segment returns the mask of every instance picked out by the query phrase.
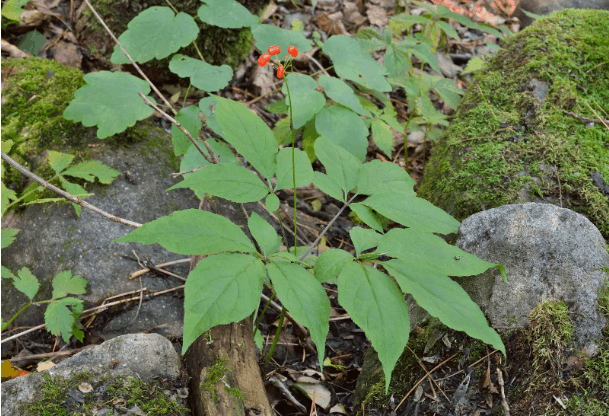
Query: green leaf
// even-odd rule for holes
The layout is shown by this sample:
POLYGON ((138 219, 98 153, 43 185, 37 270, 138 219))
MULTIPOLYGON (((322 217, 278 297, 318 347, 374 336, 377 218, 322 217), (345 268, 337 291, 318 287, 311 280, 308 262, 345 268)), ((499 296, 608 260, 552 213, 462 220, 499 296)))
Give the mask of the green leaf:
POLYGON ((421 115, 423 119, 424 124, 438 124, 448 126, 448 121, 446 120, 446 116, 436 109, 428 96, 416 98, 416 106, 417 110, 421 115))
POLYGON ((192 255, 207 255, 230 251, 238 251, 250 253, 256 252, 253 244, 238 226, 222 216, 205 211, 194 209, 177 211, 169 215, 145 224, 123 237, 112 241, 117 242, 138 242, 145 244, 159 243, 166 249, 177 254, 192 255))
MULTIPOLYGON (((392 128, 398 132, 403 134, 404 130, 403 126, 399 123, 395 117, 395 114, 391 113, 390 113, 386 107, 383 111, 384 115, 383 113, 379 118, 384 121, 392 128)), ((393 110, 393 108, 390 109, 393 110)))
POLYGON ((57 175, 67 168, 74 158, 73 155, 52 151, 48 151, 49 163, 57 175))
POLYGON ((313 275, 300 266, 292 263, 281 262, 267 264, 267 270, 277 294, 283 305, 299 323, 305 326, 310 331, 311 337, 317 348, 320 365, 322 365, 325 351, 325 342, 329 329, 329 322, 331 306, 325 291, 313 275))
POLYGON ((393 192, 386 192, 373 195, 360 203, 375 210, 382 215, 390 219, 403 225, 425 231, 446 234, 457 232, 460 223, 455 219, 444 211, 425 200, 414 196, 410 193, 408 194, 393 192))
POLYGON ((336 182, 335 180, 331 178, 327 175, 320 172, 314 171, 314 177, 313 182, 315 186, 328 195, 340 201, 346 201, 345 196, 341 188, 336 182))
POLYGON ((343 81, 337 78, 326 76, 320 76, 318 82, 319 85, 324 88, 326 95, 336 102, 350 109, 359 114, 367 117, 371 117, 370 112, 363 108, 358 98, 351 87, 343 81))
POLYGON ((0 183, 1 191, 1 212, 2 216, 4 214, 6 209, 10 202, 10 200, 14 200, 18 198, 16 194, 13 190, 6 187, 3 182, 0 183))
POLYGON ((315 145, 315 151, 319 159, 323 164, 329 177, 334 180, 345 193, 349 192, 357 186, 359 180, 362 163, 350 153, 343 148, 335 145, 327 137, 323 136, 316 140, 315 145))
POLYGON ((243 5, 238 3, 234 0, 203 0, 204 4, 199 8, 197 13, 201 21, 213 26, 235 29, 250 26, 258 23, 259 18, 251 14, 243 5))
POLYGON ((280 202, 278 197, 273 193, 272 193, 267 196, 265 203, 266 207, 269 212, 274 212, 278 210, 279 208, 279 204, 280 202))
MULTIPOLYGON (((115 72, 101 71, 87 74, 83 77, 87 84, 76 91, 73 99, 63 113, 64 118, 82 123, 85 127, 98 126, 97 138, 102 139, 124 131, 129 127, 134 126, 136 121, 148 118, 155 111, 146 105, 137 92, 142 92, 145 96, 151 91, 148 83, 130 74, 122 72, 115 72)), ((152 103, 157 104, 153 98, 146 96, 152 103)))
POLYGON ((7 140, 5 141, 1 141, 1 151, 5 153, 6 154, 8 154, 12 148, 14 144, 15 143, 11 140, 7 140))
POLYGON ((433 316, 438 318, 446 325, 458 331, 462 331, 474 338, 479 339, 501 351, 506 355, 505 346, 496 331, 489 327, 485 317, 477 304, 473 302, 463 288, 457 283, 433 268, 427 267, 427 263, 419 263, 413 260, 396 259, 382 263, 397 281, 403 292, 412 294, 418 304, 433 316))
POLYGON ((339 275, 346 264, 353 261, 354 257, 349 253, 341 249, 330 249, 320 254, 315 263, 314 270, 315 278, 321 283, 329 281, 339 275))
POLYGON ((359 257, 362 252, 366 250, 377 246, 381 239, 382 235, 375 231, 370 229, 365 229, 361 227, 353 227, 349 233, 352 241, 354 245, 356 251, 356 255, 359 257))
MULTIPOLYGON (((85 189, 81 186, 67 181, 64 177, 60 175, 59 178, 62 188, 73 196, 77 196, 84 199, 86 195, 93 195, 87 193, 85 189)), ((75 203, 71 203, 75 210, 78 218, 81 212, 81 206, 75 203)), ((30 203, 39 203, 49 201, 53 199, 58 199, 56 198, 46 198, 33 201, 30 203)), ((59 199, 63 201, 63 198, 59 199)))
POLYGON ((414 55, 422 61, 428 63, 432 69, 433 69, 437 72, 441 72, 437 59, 432 52, 432 48, 428 44, 422 43, 420 41, 410 38, 406 38, 401 41, 396 43, 396 49, 408 54, 414 55))
POLYGON ((455 29, 452 28, 448 22, 442 21, 437 21, 436 23, 442 30, 448 36, 458 41, 461 39, 455 29))
POLYGON ((303 133, 302 140, 302 149, 306 152, 311 164, 315 161, 317 157, 314 150, 314 144, 319 135, 315 129, 315 120, 310 120, 305 126, 303 133))
POLYGON ((422 16, 418 16, 410 15, 405 13, 401 13, 389 19, 388 27, 396 34, 400 34, 404 32, 414 25, 419 24, 423 26, 430 24, 431 22, 430 20, 422 16))
POLYGON ((263 120, 243 104, 235 101, 213 95, 202 100, 199 105, 201 110, 208 113, 211 101, 215 101, 215 112, 211 118, 221 130, 217 132, 241 154, 253 166, 268 180, 272 177, 276 169, 276 155, 278 151, 278 146, 271 130, 263 120))
POLYGON ((372 135, 375 143, 387 156, 391 157, 394 144, 394 139, 393 134, 390 129, 388 125, 382 120, 377 118, 372 120, 371 125, 372 135))
POLYGON ((385 68, 371 57, 369 53, 363 50, 357 40, 351 38, 343 35, 336 35, 331 37, 322 47, 323 52, 327 54, 333 62, 335 70, 338 76, 355 82, 368 88, 376 90, 380 92, 387 92, 391 91, 391 87, 384 76, 387 73, 385 68))
MULTIPOLYGON (((277 183, 275 188, 276 190, 285 189, 293 189, 293 183, 292 152, 292 148, 284 148, 279 151, 277 158, 277 183)), ((294 160, 296 168, 295 174, 297 187, 306 186, 313 182, 314 177, 312 168, 307 155, 305 152, 298 149, 294 149, 294 160)))
POLYGON ((200 89, 208 92, 212 92, 220 90, 226 87, 229 83, 233 76, 233 72, 230 66, 226 65, 218 66, 213 66, 203 61, 179 54, 174 55, 169 63, 169 70, 174 73, 183 78, 189 77, 193 86, 200 89))
POLYGON ((16 238, 15 236, 19 233, 19 231, 21 230, 17 229, 6 228, 1 230, 1 246, 0 248, 4 249, 5 248, 12 244, 16 238))
POLYGON ((87 161, 74 165, 61 173, 62 175, 77 177, 92 182, 96 176, 101 184, 109 184, 121 173, 98 161, 87 161))
MULTIPOLYGON (((198 37, 199 29, 191 15, 181 12, 176 15, 169 7, 154 6, 144 10, 129 22, 128 28, 118 39, 133 60, 139 63, 145 63, 155 58, 160 60, 176 52, 182 47, 186 47, 198 37)), ((127 64, 131 62, 116 44, 110 61, 115 64, 127 64)))
POLYGON ((45 321, 47 329, 50 332, 54 335, 61 335, 64 341, 68 344, 74 331, 75 322, 82 313, 83 309, 83 303, 81 300, 73 298, 65 298, 49 303, 45 312, 45 321), (72 306, 72 311, 67 307, 72 306))
POLYGON ((315 128, 319 135, 329 138, 334 144, 347 150, 363 162, 367 153, 368 141, 368 129, 356 113, 349 109, 338 105, 323 108, 317 115, 315 119, 315 128))
POLYGON ((30 0, 7 0, 4 4, 1 10, 1 15, 7 19, 10 20, 19 22, 21 13, 25 10, 23 8, 30 0))
POLYGON ((204 258, 198 264, 190 273, 186 281, 184 305, 184 335, 182 353, 186 353, 189 346, 201 335, 214 326, 240 321, 250 315, 259 304, 263 282, 266 272, 262 261, 249 255, 232 253, 226 253, 204 258))
POLYGON ((389 276, 371 267, 355 263, 347 263, 338 277, 339 302, 359 327, 365 331, 366 336, 370 339, 384 370, 386 391, 387 392, 391 378, 391 374, 408 341, 410 329, 410 323, 407 305, 401 292, 389 276))
POLYGON ((461 100, 461 96, 465 93, 450 79, 444 78, 440 78, 430 86, 431 88, 436 91, 441 98, 453 109, 456 109, 461 100))
POLYGON ((20 41, 17 45, 19 49, 27 52, 36 57, 40 52, 41 49, 45 44, 47 40, 43 34, 36 30, 33 30, 23 35, 20 41))
MULTIPOLYGON (((200 111, 197 106, 192 105, 181 109, 175 117, 176 120, 190 133, 193 138, 197 139, 202 126, 201 120, 199 117, 200 111)), ((186 152, 192 144, 192 142, 179 128, 172 124, 171 130, 172 140, 175 155, 178 156, 186 153, 186 152)))
POLYGON ((289 110, 289 108, 286 102, 286 99, 283 99, 264 107, 266 110, 272 113, 277 114, 288 114, 289 110))
POLYGON ((472 73, 479 70, 483 68, 486 63, 487 62, 479 57, 475 57, 471 59, 470 59, 461 74, 472 73))
POLYGON ((290 117, 284 117, 277 122, 272 130, 275 137, 279 145, 291 145, 294 139, 292 131, 290 127, 290 117))
POLYGON ((394 257, 418 264, 426 270, 433 270, 437 273, 453 276, 466 276, 477 275, 496 265, 493 263, 487 262, 454 246, 450 245, 442 238, 429 233, 412 228, 408 229, 399 229, 395 228, 384 235, 378 247, 378 251, 394 257))
POLYGON ((371 195, 379 193, 383 193, 394 192, 408 195, 415 196, 413 188, 416 183, 409 175, 406 171, 402 169, 397 165, 390 162, 382 162, 378 160, 364 163, 360 172, 359 182, 357 184, 357 194, 371 195), (382 177, 382 181, 378 180, 382 177))
POLYGON ((188 188, 193 189, 197 195, 203 195, 206 193, 238 203, 255 202, 265 197, 269 191, 268 187, 263 183, 255 173, 242 166, 230 164, 216 164, 204 168, 189 174, 185 176, 183 181, 167 189, 170 190, 184 188, 188 188))
POLYGON ((279 55, 280 58, 287 54, 287 50, 290 45, 294 45, 298 50, 301 53, 311 50, 311 44, 309 40, 305 38, 301 32, 283 29, 275 26, 264 24, 258 24, 251 27, 252 34, 256 42, 255 45, 258 50, 262 53, 266 53, 268 48, 273 45, 278 45, 282 51, 279 55))
POLYGON ((260 247, 264 255, 268 257, 276 253, 281 245, 281 238, 273 226, 272 226, 255 212, 252 213, 248 221, 248 227, 252 235, 260 247))
POLYGON ((286 80, 283 85, 282 92, 287 96, 287 85, 289 82, 290 92, 290 96, 286 98, 286 103, 292 104, 293 127, 297 129, 303 126, 317 114, 323 108, 326 101, 322 93, 317 90, 317 82, 311 77, 306 75, 291 73, 286 76, 286 80))
POLYGON ((16 289, 23 293, 32 301, 38 291, 40 285, 38 279, 25 267, 24 267, 18 271, 16 276, 3 266, 2 273, 2 278, 9 278, 13 279, 13 283, 16 289))
POLYGON ((389 77, 394 77, 398 78, 407 76, 411 69, 411 65, 408 59, 408 54, 396 46, 391 45, 387 47, 384 57, 384 63, 387 69, 389 77))
MULTIPOLYGON (((180 171, 185 172, 200 167, 204 167, 211 164, 204 158, 196 147, 190 141, 190 146, 186 152, 180 163, 180 171)), ((227 145, 212 138, 208 138, 208 143, 214 152, 219 158, 221 164, 228 164, 237 165, 238 161, 230 149, 227 145)), ((201 140, 197 140, 206 155, 209 155, 209 153, 201 140)), ((195 194, 201 199, 205 194, 198 193, 195 189, 195 194)), ((183 177, 187 177, 191 174, 187 174, 183 177)))
POLYGON ((370 227, 375 230, 381 233, 383 232, 383 227, 376 216, 371 209, 365 206, 358 203, 353 203, 348 206, 354 212, 362 222, 370 227))
POLYGON ((72 277, 71 270, 61 272, 55 276, 52 283, 53 289, 52 299, 55 300, 66 296, 69 294, 75 294, 77 295, 86 293, 86 289, 87 281, 78 275, 72 277))

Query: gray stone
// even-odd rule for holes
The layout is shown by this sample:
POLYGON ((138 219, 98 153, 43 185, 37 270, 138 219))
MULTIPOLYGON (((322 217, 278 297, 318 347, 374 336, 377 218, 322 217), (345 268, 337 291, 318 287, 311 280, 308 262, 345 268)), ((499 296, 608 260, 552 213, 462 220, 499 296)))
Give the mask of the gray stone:
POLYGON ((594 9, 609 10, 609 0, 521 0, 519 6, 514 16, 519 18, 521 22, 521 28, 523 28, 530 25, 534 20, 523 13, 522 10, 539 15, 547 15, 560 10, 568 9, 594 9))
POLYGON ((48 383, 69 380, 79 377, 78 382, 68 383, 64 390, 62 406, 79 406, 87 396, 94 395, 96 408, 112 408, 104 394, 108 386, 118 382, 127 387, 133 379, 140 380, 146 383, 151 383, 155 380, 166 380, 162 390, 167 399, 176 402, 182 406, 186 406, 183 391, 186 382, 178 355, 169 341, 158 334, 127 334, 81 352, 51 368, 41 372, 19 377, 2 383, 2 415, 29 416, 30 414, 26 407, 41 398, 48 383), (91 393, 80 393, 77 383, 90 383, 94 388, 91 393), (43 376, 50 376, 47 382, 43 376))
POLYGON ((489 318, 494 328, 521 328, 528 322, 528 316, 532 309, 545 300, 562 300, 569 307, 570 317, 574 324, 574 347, 581 351, 585 346, 592 355, 599 349, 594 339, 603 337, 601 331, 608 322, 597 310, 600 287, 604 287, 607 275, 601 267, 609 267, 609 254, 605 248, 605 241, 596 227, 585 217, 575 212, 549 204, 526 203, 503 206, 475 214, 462 222, 456 246, 487 261, 504 265, 507 271, 508 283, 504 283, 497 269, 493 268, 478 276, 456 279, 489 318))

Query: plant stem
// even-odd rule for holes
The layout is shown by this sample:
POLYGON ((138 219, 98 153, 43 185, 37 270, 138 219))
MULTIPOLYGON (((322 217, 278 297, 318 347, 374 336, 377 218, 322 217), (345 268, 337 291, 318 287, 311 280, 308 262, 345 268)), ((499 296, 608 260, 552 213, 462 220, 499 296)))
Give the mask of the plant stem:
POLYGON ((4 323, 7 328, 19 315, 32 305, 34 304, 32 303, 28 303, 23 307, 8 321, 4 323))
MULTIPOLYGON (((24 199, 29 195, 43 188, 44 187, 40 186, 38 187, 33 189, 27 193, 28 194, 23 195, 11 203, 6 206, 6 210, 7 209, 18 203, 24 199)), ((58 174, 53 177, 46 182, 49 183, 55 179, 59 177, 59 175, 58 174)))
POLYGON ((290 120, 290 127, 292 135, 292 152, 293 184, 293 194, 294 202, 293 200, 294 232, 294 255, 297 256, 297 205, 295 167, 295 131, 293 125, 293 117, 291 97, 289 87, 288 81, 286 75, 285 84, 287 89, 288 95, 289 104, 290 120))
POLYGON ((285 317, 286 309, 284 306, 281 312, 278 324, 278 327, 270 350, 266 358, 265 363, 265 368, 264 372, 266 373, 268 365, 271 359, 279 338, 283 324, 284 319, 285 317))
POLYGON ((253 331, 253 335, 255 335, 257 331, 259 325, 265 313, 273 298, 275 297, 276 293, 274 290, 272 294, 266 303, 263 309, 263 310, 258 318, 255 323, 253 331))

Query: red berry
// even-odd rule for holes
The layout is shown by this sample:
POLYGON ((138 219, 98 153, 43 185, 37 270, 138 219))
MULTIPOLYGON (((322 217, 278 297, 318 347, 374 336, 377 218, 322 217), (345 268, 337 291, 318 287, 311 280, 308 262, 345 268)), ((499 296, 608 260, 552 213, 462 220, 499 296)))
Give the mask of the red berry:
POLYGON ((293 46, 289 46, 288 51, 288 52, 292 57, 296 57, 298 55, 298 51, 296 47, 292 45, 293 46))
POLYGON ((279 54, 281 50, 279 46, 277 45, 273 45, 268 48, 268 54, 270 55, 274 55, 279 54))
POLYGON ((278 78, 282 78, 285 70, 283 65, 280 65, 278 69, 277 74, 278 78))
POLYGON ((264 53, 266 54, 261 55, 258 60, 258 64, 261 66, 265 66, 270 60, 270 56, 268 53, 264 53))

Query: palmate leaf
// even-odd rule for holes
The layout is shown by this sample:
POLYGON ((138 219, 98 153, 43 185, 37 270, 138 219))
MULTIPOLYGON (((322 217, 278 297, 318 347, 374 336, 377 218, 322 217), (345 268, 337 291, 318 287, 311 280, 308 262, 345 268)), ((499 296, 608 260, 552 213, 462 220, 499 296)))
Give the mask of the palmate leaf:
POLYGON ((318 134, 329 138, 334 144, 347 150, 362 162, 365 160, 368 144, 368 129, 363 121, 358 114, 347 108, 339 105, 322 108, 315 118, 315 128, 318 134))
POLYGON ((101 184, 109 184, 121 173, 98 161, 87 161, 74 165, 61 173, 62 175, 77 177, 92 182, 96 176, 101 184))
POLYGON ((320 76, 318 83, 320 86, 324 88, 324 92, 334 101, 350 109, 359 114, 367 117, 371 117, 370 112, 363 108, 358 98, 351 87, 343 81, 337 78, 326 76, 320 76))
MULTIPOLYGON (((294 184, 292 161, 292 148, 284 148, 279 151, 277 158, 277 183, 275 188, 276 190, 287 189, 292 189, 294 184)), ((295 173, 296 185, 297 187, 309 185, 313 180, 313 171, 307 155, 305 152, 298 149, 294 149, 294 160, 296 169, 295 173)))
POLYGON ((86 287, 87 281, 78 275, 72 277, 71 270, 61 272, 55 276, 52 283, 53 289, 52 299, 58 299, 66 296, 69 294, 82 294, 86 293, 86 287))
POLYGON ((330 303, 324 289, 313 275, 300 266, 292 263, 284 262, 274 262, 267 264, 267 271, 279 298, 284 306, 298 322, 305 326, 310 331, 311 337, 317 348, 320 365, 323 369, 326 338, 329 330, 330 303))
POLYGON ((225 253, 202 259, 196 267, 190 273, 186 282, 184 305, 184 333, 182 353, 186 353, 189 346, 204 332, 215 326, 239 321, 250 315, 259 304, 262 287, 266 271, 262 261, 249 255, 234 253, 225 253))
POLYGON ((52 302, 48 305, 44 315, 47 330, 54 335, 61 335, 64 341, 68 343, 72 335, 76 336, 82 343, 84 333, 76 326, 76 321, 83 311, 83 301, 75 298, 64 298, 52 302), (73 309, 71 310, 67 307, 69 306, 73 309))
MULTIPOLYGON (((146 63, 154 58, 162 59, 176 52, 182 47, 187 46, 198 37, 199 29, 192 16, 181 12, 176 15, 170 7, 153 6, 141 12, 129 22, 128 28, 118 39, 124 48, 137 63, 146 63)), ((131 62, 116 44, 110 61, 115 64, 126 64, 131 62)))
POLYGON ((322 93, 317 90, 317 82, 311 77, 306 75, 293 73, 287 75, 281 91, 287 96, 287 83, 289 83, 290 93, 291 99, 286 97, 286 103, 292 104, 293 127, 297 129, 305 125, 310 120, 323 108, 326 101, 322 93))
POLYGON ((65 170, 70 164, 74 158, 74 155, 66 154, 49 150, 48 153, 49 163, 56 174, 58 174, 65 170))
POLYGON ((281 239, 274 227, 273 227, 266 221, 256 213, 253 211, 248 221, 248 227, 252 235, 260 247, 264 255, 268 257, 276 253, 281 245, 281 239))
POLYGON ((192 85, 204 91, 213 92, 225 88, 233 77, 233 72, 231 67, 227 65, 218 66, 214 66, 200 60, 179 54, 175 54, 172 58, 169 64, 170 71, 183 78, 189 77, 192 85))
POLYGON ((356 263, 347 263, 343 268, 338 279, 339 302, 359 327, 365 331, 379 357, 385 374, 386 393, 391 379, 391 374, 408 341, 410 329, 410 323, 407 305, 400 290, 389 276, 371 267, 356 263))
POLYGON ((237 225, 222 216, 205 211, 194 209, 190 209, 176 212, 143 225, 125 236, 112 241, 119 242, 139 242, 143 244, 159 243, 166 249, 177 254, 194 255, 207 255, 230 251, 237 251, 249 253, 255 252, 255 247, 249 239, 237 225))
POLYGON ((203 0, 204 4, 199 8, 197 13, 201 20, 207 24, 224 28, 230 28, 234 29, 244 27, 248 27, 259 22, 259 18, 253 15, 241 4, 233 0, 203 0))
MULTIPOLYGON (((148 83, 130 74, 122 72, 115 72, 101 71, 84 75, 84 79, 87 84, 76 91, 73 99, 63 113, 64 118, 82 123, 85 127, 98 126, 97 137, 101 139, 117 134, 134 125, 136 121, 148 118, 155 111, 146 105, 137 93, 149 94, 150 90, 148 83)), ((153 103, 157 103, 153 98, 146 96, 153 103)))
POLYGON ((19 233, 19 231, 21 230, 17 229, 6 228, 1 230, 1 248, 3 249, 13 243, 16 238, 15 236, 19 233))
POLYGON ((5 211, 11 200, 13 200, 17 199, 17 196, 15 192, 11 189, 7 188, 4 184, 4 182, 0 183, 1 190, 0 195, 1 193, 1 214, 3 215, 5 211))
POLYGON ((12 273, 6 267, 2 266, 2 278, 9 278, 13 280, 13 283, 16 289, 23 293, 32 301, 38 291, 40 285, 38 280, 30 271, 30 270, 24 267, 18 271, 16 276, 12 273))

